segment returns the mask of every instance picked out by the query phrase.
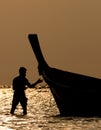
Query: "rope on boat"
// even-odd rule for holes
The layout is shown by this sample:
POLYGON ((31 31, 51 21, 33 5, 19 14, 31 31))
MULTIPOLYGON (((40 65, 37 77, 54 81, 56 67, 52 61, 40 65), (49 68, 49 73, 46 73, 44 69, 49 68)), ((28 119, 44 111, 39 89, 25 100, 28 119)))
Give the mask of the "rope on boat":
POLYGON ((43 77, 48 81, 54 84, 56 85, 54 86, 59 86, 67 88, 68 87, 69 89, 69 86, 57 83, 58 82, 55 82, 48 78, 44 71, 43 72, 43 77))

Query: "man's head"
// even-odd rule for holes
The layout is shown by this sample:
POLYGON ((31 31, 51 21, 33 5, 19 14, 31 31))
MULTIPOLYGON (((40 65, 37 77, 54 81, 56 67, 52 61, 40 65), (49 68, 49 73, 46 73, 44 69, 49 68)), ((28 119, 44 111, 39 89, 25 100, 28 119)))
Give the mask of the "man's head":
POLYGON ((26 75, 26 71, 28 70, 24 67, 20 67, 19 69, 19 73, 20 75, 25 77, 26 75))

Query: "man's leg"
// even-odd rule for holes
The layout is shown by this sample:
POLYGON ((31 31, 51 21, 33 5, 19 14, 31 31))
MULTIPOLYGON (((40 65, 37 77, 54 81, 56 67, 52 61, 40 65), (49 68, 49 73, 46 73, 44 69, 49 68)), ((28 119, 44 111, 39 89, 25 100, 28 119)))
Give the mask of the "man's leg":
POLYGON ((14 114, 14 112, 16 108, 16 106, 17 106, 19 102, 18 98, 14 95, 13 97, 11 110, 10 113, 13 114, 14 114))
POLYGON ((20 102, 23 109, 23 114, 26 115, 27 113, 27 100, 29 100, 25 97, 23 97, 20 102))

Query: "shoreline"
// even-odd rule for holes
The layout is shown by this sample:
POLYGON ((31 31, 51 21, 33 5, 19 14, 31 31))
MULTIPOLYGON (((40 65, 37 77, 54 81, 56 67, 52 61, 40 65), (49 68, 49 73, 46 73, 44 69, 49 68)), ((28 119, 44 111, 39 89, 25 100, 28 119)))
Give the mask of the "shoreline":
POLYGON ((0 89, 3 88, 11 88, 13 86, 11 85, 0 85, 0 89))

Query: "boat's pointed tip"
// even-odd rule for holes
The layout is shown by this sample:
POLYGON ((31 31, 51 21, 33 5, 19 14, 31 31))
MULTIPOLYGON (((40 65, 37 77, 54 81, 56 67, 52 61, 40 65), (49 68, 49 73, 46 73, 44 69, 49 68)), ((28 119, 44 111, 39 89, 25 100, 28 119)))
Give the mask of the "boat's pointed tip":
POLYGON ((31 39, 37 37, 37 34, 28 34, 28 38, 31 39))
POLYGON ((36 36, 38 34, 34 33, 29 33, 28 36, 36 36))

